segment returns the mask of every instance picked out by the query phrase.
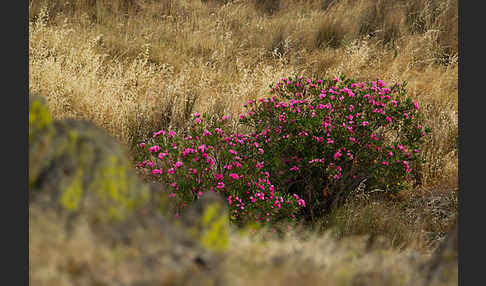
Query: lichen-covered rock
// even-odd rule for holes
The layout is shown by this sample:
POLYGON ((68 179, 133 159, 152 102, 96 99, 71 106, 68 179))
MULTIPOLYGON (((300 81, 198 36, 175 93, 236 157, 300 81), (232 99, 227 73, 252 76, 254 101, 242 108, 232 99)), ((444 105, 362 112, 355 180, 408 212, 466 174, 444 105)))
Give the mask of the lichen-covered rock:
MULTIPOLYGON (((101 129, 86 121, 72 120, 51 120, 47 107, 41 98, 30 97, 29 117, 29 185, 31 230, 34 241, 30 242, 30 251, 36 254, 31 268, 36 280, 45 272, 45 265, 51 265, 56 258, 42 245, 48 242, 47 248, 62 248, 67 260, 61 261, 59 271, 67 281, 83 281, 79 285, 183 285, 226 285, 216 273, 229 242, 229 225, 227 205, 218 194, 210 192, 205 194, 193 205, 187 208, 183 218, 175 218, 176 203, 169 198, 166 186, 159 183, 142 183, 128 159, 125 149, 101 129), (57 229, 56 236, 51 232, 42 239, 43 231, 47 226, 57 229), (88 256, 96 252, 107 256, 99 261, 99 256, 88 256), (68 242, 79 243, 79 247, 71 247, 68 242), (76 251, 81 247, 88 247, 81 254, 76 251), (100 265, 106 268, 99 271, 100 265)), ((60 285, 54 276, 48 285, 60 285)))
POLYGON ((131 211, 145 203, 149 198, 149 187, 140 182, 127 158, 125 149, 101 129, 86 121, 70 120, 52 120, 44 103, 39 98, 31 97, 29 109, 29 176, 30 198, 33 201, 53 202, 64 209, 74 212, 89 208, 90 214, 95 214, 104 219, 122 219, 131 211))
MULTIPOLYGON (((175 205, 168 195, 167 188, 159 183, 145 184, 139 179, 127 157, 125 148, 99 128, 88 122, 77 120, 52 120, 45 103, 41 97, 31 97, 29 113, 29 137, 31 141, 29 148, 29 172, 30 202, 38 205, 52 207, 74 214, 81 214, 96 218, 96 221, 125 221, 132 224, 146 224, 150 221, 159 221, 158 216, 174 217, 175 205)), ((210 250, 225 250, 228 244, 229 226, 227 206, 218 194, 210 192, 205 194, 192 206, 188 208, 182 219, 172 218, 164 229, 180 233, 178 240, 187 245, 201 245, 210 250)), ((127 229, 126 225, 119 224, 122 228, 127 229)))

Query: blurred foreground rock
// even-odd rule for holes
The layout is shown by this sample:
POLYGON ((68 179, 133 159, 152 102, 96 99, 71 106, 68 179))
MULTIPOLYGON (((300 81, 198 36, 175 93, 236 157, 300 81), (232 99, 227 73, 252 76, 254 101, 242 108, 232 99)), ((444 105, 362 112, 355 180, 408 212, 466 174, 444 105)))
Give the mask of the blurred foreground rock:
POLYGON ((69 120, 55 121, 50 118, 46 107, 40 98, 31 97, 29 115, 29 173, 30 201, 35 202, 54 203, 61 207, 74 213, 87 211, 101 219, 123 219, 131 212, 148 201, 149 197, 149 188, 142 184, 134 172, 130 163, 126 156, 126 150, 102 130, 85 121, 69 120))
MULTIPOLYGON (((145 184, 138 178, 124 148, 101 129, 86 121, 72 120, 53 120, 50 116, 45 102, 42 98, 30 96, 29 108, 29 156, 30 236, 34 238, 46 236, 43 242, 53 240, 51 245, 37 247, 30 245, 33 271, 51 263, 42 260, 57 259, 47 250, 56 247, 66 248, 66 259, 72 259, 64 262, 65 272, 73 274, 69 278, 80 282, 67 285, 160 285, 164 281, 175 281, 172 276, 186 276, 190 272, 192 276, 181 280, 186 285, 204 285, 206 280, 193 274, 196 268, 202 273, 211 269, 218 260, 212 250, 225 250, 228 240, 229 223, 225 202, 215 194, 204 195, 198 203, 188 209, 188 214, 181 218, 176 218, 170 213, 172 206, 164 185, 157 183, 145 184), (132 253, 107 255, 130 269, 124 281, 119 277, 93 277, 94 273, 104 273, 90 267, 89 260, 78 259, 69 249, 69 241, 86 235, 87 252, 90 248, 109 249, 128 248, 132 253), (135 277, 143 271, 143 277, 135 277)), ((64 285, 54 279, 51 285, 64 285)), ((119 269, 107 272, 119 273, 119 269)))

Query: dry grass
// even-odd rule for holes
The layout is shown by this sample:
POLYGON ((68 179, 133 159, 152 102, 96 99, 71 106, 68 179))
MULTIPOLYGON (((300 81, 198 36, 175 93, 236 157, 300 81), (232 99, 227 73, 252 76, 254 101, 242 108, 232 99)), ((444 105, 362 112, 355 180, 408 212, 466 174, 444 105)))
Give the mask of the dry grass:
POLYGON ((412 248, 394 249, 367 235, 353 236, 337 239, 329 231, 320 236, 298 228, 288 231, 283 239, 276 238, 270 231, 262 231, 252 235, 232 232, 230 236, 230 248, 217 256, 203 256, 208 268, 193 262, 190 255, 173 251, 180 245, 173 241, 168 244, 162 230, 137 227, 124 229, 133 240, 129 243, 115 242, 103 238, 102 233, 84 220, 79 220, 69 233, 65 228, 66 218, 32 206, 29 225, 30 281, 33 285, 131 285, 324 285, 408 285, 457 285, 457 269, 450 269, 449 279, 442 284, 424 282, 425 275, 420 270, 431 257, 430 252, 418 252, 412 248))
POLYGON ((270 84, 283 76, 299 74, 316 77, 328 77, 340 74, 367 80, 381 78, 388 82, 407 81, 410 94, 420 102, 426 111, 427 121, 435 133, 427 143, 425 154, 429 162, 421 173, 423 184, 453 186, 457 184, 457 104, 458 100, 457 29, 457 1, 389 1, 353 0, 329 1, 325 10, 322 1, 201 1, 195 0, 161 1, 50 1, 47 7, 40 0, 30 1, 29 64, 29 91, 47 97, 54 117, 59 118, 71 117, 89 119, 129 146, 158 129, 183 127, 188 114, 194 111, 238 115, 242 110, 242 103, 249 99, 264 96, 270 84))
MULTIPOLYGON (((85 217, 78 218, 71 228, 67 227, 68 218, 49 209, 44 209, 35 205, 30 207, 29 236, 29 277, 31 285, 57 285, 61 286, 74 285, 202 285, 215 285, 206 283, 208 279, 193 261, 196 250, 186 248, 180 243, 171 241, 163 228, 145 228, 137 226, 126 227, 118 233, 105 233, 114 230, 108 225, 104 225, 98 228, 85 217), (126 240, 115 239, 118 234, 126 240)), ((211 282, 217 281, 221 278, 217 277, 211 282)))
MULTIPOLYGON (((49 1, 31 0, 29 34, 29 91, 46 97, 54 118, 81 118, 94 122, 129 147, 162 128, 183 128, 189 114, 196 111, 236 117, 243 111, 242 103, 265 95, 270 84, 285 76, 331 77, 342 74, 360 80, 382 79, 387 82, 406 81, 410 95, 418 100, 425 113, 427 124, 434 130, 423 151, 427 162, 416 173, 421 188, 404 194, 400 201, 370 200, 348 203, 323 220, 324 229, 332 225, 339 238, 357 235, 383 236, 390 247, 374 252, 348 250, 354 244, 361 248, 363 238, 358 238, 349 244, 339 244, 327 235, 306 240, 289 238, 265 243, 234 236, 232 249, 220 271, 235 285, 245 284, 286 285, 302 284, 337 285, 414 285, 416 267, 406 252, 413 249, 427 252, 434 248, 436 240, 451 226, 451 220, 441 215, 457 213, 457 192, 448 191, 457 188, 458 90, 458 59, 457 0, 314 0, 264 1, 182 0, 61 0, 49 1), (448 201, 433 214, 435 199, 448 201), (252 276, 240 277, 247 269, 252 276)), ((86 265, 79 279, 92 278, 75 285, 117 285, 103 280, 104 270, 109 272, 108 280, 119 275, 129 280, 136 276, 122 256, 133 257, 128 246, 116 250, 100 241, 88 231, 77 231, 68 244, 63 237, 62 228, 49 220, 31 215, 31 283, 38 285, 72 285, 69 281, 77 270, 69 270, 72 265, 86 265), (89 261, 99 261, 94 268, 89 261)))
POLYGON ((339 207, 321 219, 320 223, 316 224, 317 229, 327 231, 329 227, 333 229, 333 234, 338 238, 346 237, 352 235, 369 235, 382 238, 382 242, 389 247, 398 249, 411 248, 423 251, 434 249, 447 234, 457 221, 458 205, 458 190, 426 191, 415 190, 411 192, 405 192, 392 199, 381 198, 378 191, 374 195, 359 193, 339 207))

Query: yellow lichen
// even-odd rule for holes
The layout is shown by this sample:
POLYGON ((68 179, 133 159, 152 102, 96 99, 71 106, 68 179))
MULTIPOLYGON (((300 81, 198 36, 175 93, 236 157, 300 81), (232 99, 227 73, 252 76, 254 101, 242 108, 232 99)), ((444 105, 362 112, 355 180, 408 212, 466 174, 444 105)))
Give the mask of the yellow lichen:
POLYGON ((38 100, 34 100, 30 103, 29 112, 29 143, 31 143, 34 136, 45 129, 51 124, 52 120, 47 107, 38 100))
POLYGON ((70 185, 64 190, 61 196, 60 201, 61 205, 65 207, 65 208, 69 210, 74 211, 78 209, 81 198, 83 191, 82 181, 83 173, 83 169, 78 169, 74 178, 70 185))
POLYGON ((201 220, 203 228, 203 232, 200 240, 203 246, 209 249, 214 250, 223 250, 227 248, 229 240, 229 225, 228 218, 226 213, 222 211, 222 206, 216 203, 215 203, 208 206, 205 211, 201 220))
POLYGON ((110 156, 106 161, 104 166, 97 172, 97 176, 93 182, 92 187, 99 196, 99 198, 106 208, 109 218, 118 219, 123 219, 128 211, 135 209, 139 205, 143 203, 148 198, 148 194, 142 192, 146 189, 137 189, 134 181, 129 180, 127 173, 127 167, 123 164, 121 164, 119 159, 114 156, 110 156))

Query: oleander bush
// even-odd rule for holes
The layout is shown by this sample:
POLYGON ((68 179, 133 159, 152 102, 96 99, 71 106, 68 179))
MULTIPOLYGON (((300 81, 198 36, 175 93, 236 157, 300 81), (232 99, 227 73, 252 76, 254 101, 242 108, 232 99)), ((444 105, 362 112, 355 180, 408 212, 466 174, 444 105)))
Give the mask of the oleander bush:
POLYGON ((283 194, 276 190, 270 179, 270 175, 260 157, 264 150, 251 134, 229 133, 228 116, 218 119, 195 113, 193 123, 187 131, 182 133, 159 131, 154 133, 152 140, 146 143, 141 143, 140 147, 144 150, 145 158, 137 167, 149 167, 152 174, 170 186, 172 191, 169 196, 177 200, 180 212, 189 204, 200 197, 204 192, 211 191, 220 193, 227 199, 230 210, 230 217, 233 221, 244 222, 256 221, 261 222, 268 222, 283 219, 293 220, 298 209, 305 206, 305 202, 296 194, 283 194))
POLYGON ((321 80, 282 78, 271 90, 270 96, 256 100, 251 100, 245 105, 247 112, 241 115, 239 123, 251 132, 245 134, 229 132, 228 116, 218 119, 195 113, 193 123, 187 131, 179 133, 161 130, 153 134, 152 140, 140 144, 145 156, 139 167, 150 167, 153 175, 171 185, 173 192, 170 196, 178 198, 181 210, 206 191, 216 191, 227 197, 232 220, 265 222, 282 219, 296 219, 298 214, 307 220, 314 220, 352 194, 360 185, 369 191, 378 189, 389 194, 397 193, 407 187, 413 181, 412 168, 421 163, 420 146, 429 130, 423 124, 423 119, 418 103, 407 97, 406 83, 388 86, 380 79, 368 83, 354 81, 343 76, 339 78, 321 80))

